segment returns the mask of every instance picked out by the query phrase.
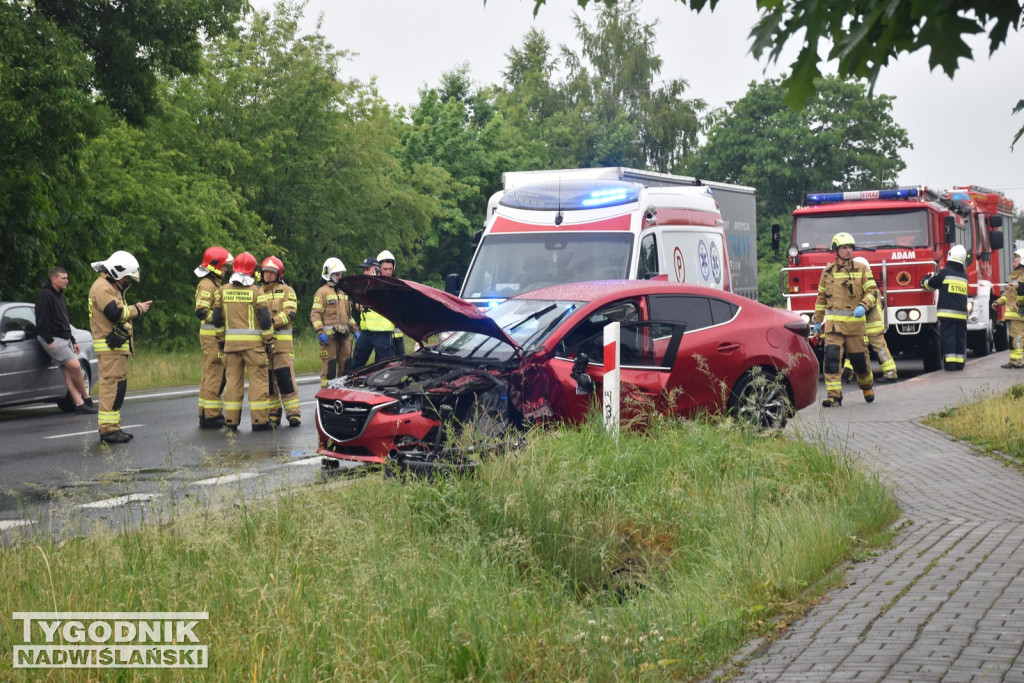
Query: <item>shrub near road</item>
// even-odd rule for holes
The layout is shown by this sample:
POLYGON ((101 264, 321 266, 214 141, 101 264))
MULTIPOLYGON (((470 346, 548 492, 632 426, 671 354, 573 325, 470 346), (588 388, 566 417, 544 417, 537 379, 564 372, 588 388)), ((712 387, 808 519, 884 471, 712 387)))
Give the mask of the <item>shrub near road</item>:
MULTIPOLYGON (((533 434, 523 450, 487 462, 475 479, 426 482, 367 477, 347 486, 316 487, 239 509, 174 511, 165 523, 130 533, 101 532, 60 545, 43 539, 2 551, 0 611, 208 611, 211 617, 200 630, 211 656, 207 679, 538 680, 687 679, 703 674, 754 635, 769 630, 768 618, 796 610, 810 586, 820 593, 831 568, 872 542, 882 541, 898 509, 882 485, 842 457, 785 437, 768 438, 736 427, 734 423, 658 422, 647 436, 624 432, 616 443, 598 426, 533 434)), ((21 626, 6 619, 0 635, 1 670, 10 675, 12 644, 20 643, 21 626)))

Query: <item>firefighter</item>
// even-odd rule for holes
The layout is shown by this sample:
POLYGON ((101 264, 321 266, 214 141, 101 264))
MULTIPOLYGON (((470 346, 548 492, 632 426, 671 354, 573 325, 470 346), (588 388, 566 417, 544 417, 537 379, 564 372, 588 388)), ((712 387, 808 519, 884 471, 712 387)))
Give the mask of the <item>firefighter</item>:
POLYGON ((920 283, 925 290, 939 290, 936 315, 939 320, 942 349, 944 357, 944 370, 949 371, 962 371, 965 367, 968 290, 968 281, 965 270, 966 250, 962 245, 954 245, 949 252, 946 266, 937 273, 926 275, 920 283))
POLYGON ((120 429, 121 422, 120 409, 124 399, 127 383, 127 357, 134 354, 133 322, 147 312, 153 302, 147 301, 129 305, 125 299, 125 293, 131 284, 130 279, 140 281, 139 262, 130 252, 118 250, 104 261, 93 262, 91 267, 100 274, 90 289, 88 297, 89 321, 99 365, 99 392, 98 427, 100 441, 107 443, 128 443, 134 436, 120 429))
POLYGON ((213 303, 227 266, 231 265, 233 258, 226 248, 211 245, 204 253, 201 264, 193 271, 199 279, 195 296, 195 313, 200 322, 199 336, 202 353, 202 370, 198 402, 199 423, 201 428, 221 428, 224 424, 222 394, 224 387, 224 369, 223 358, 217 339, 218 329, 212 323, 213 303))
MULTIPOLYGON (((396 260, 394 255, 388 250, 383 250, 375 257, 380 265, 380 275, 392 277, 395 277, 396 260)), ((402 355, 405 349, 403 332, 399 328, 394 328, 392 344, 395 355, 402 355)))
POLYGON ((322 278, 325 282, 314 294, 310 316, 310 320, 319 341, 322 366, 320 381, 321 387, 325 387, 330 380, 347 371, 352 357, 352 338, 357 328, 355 322, 352 318, 350 304, 346 295, 337 288, 346 269, 340 258, 331 257, 326 260, 322 269, 322 278))
MULTIPOLYGON (((874 379, 876 383, 890 383, 898 381, 895 361, 888 348, 884 333, 884 325, 881 301, 881 296, 876 296, 875 305, 869 309, 865 317, 867 334, 864 342, 877 353, 883 376, 874 379)), ((854 372, 849 358, 844 358, 843 383, 851 383, 854 379, 854 372)), ((863 257, 857 257, 853 259, 869 268, 869 262, 863 257)))
POLYGON ((1024 248, 1014 251, 1013 268, 1003 295, 992 303, 992 308, 996 309, 1002 306, 1006 306, 1003 316, 1008 328, 1010 347, 1009 363, 1000 366, 1005 369, 1024 369, 1024 266, 1021 261, 1024 257, 1024 248))
MULTIPOLYGON (((395 327, 393 323, 383 316, 369 308, 363 306, 359 308, 360 318, 359 322, 360 334, 356 343, 352 364, 353 368, 357 369, 365 365, 372 351, 375 355, 375 363, 395 356, 394 335, 395 327)), ((364 275, 381 275, 379 262, 374 257, 369 257, 360 264, 364 275)))
POLYGON ((865 342, 866 330, 865 317, 867 310, 874 306, 877 289, 870 268, 851 259, 856 240, 849 233, 841 232, 833 237, 831 247, 836 256, 834 262, 825 268, 820 277, 813 321, 814 332, 825 334, 824 367, 827 395, 822 407, 842 406, 841 362, 844 355, 850 358, 858 384, 866 401, 870 403, 874 401, 873 378, 865 342))
POLYGON ((275 425, 280 424, 282 405, 289 425, 296 428, 301 425, 299 398, 294 370, 293 321, 297 313, 297 299, 294 289, 283 282, 284 263, 275 256, 268 256, 261 265, 263 283, 263 292, 266 296, 274 327, 275 341, 269 367, 269 398, 270 404, 269 421, 275 425))
POLYGON ((213 309, 213 324, 224 329, 217 337, 222 344, 225 372, 224 407, 225 429, 236 432, 239 426, 244 392, 244 376, 248 370, 250 418, 253 432, 273 429, 268 419, 269 406, 268 393, 268 351, 273 352, 274 330, 266 296, 255 282, 256 259, 251 253, 244 252, 235 257, 231 279, 218 290, 213 309))

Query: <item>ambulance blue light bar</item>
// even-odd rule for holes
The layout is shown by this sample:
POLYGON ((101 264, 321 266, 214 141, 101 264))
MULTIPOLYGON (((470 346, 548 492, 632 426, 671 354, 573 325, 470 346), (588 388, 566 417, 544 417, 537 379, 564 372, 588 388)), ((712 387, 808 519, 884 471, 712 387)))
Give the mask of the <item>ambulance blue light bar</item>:
POLYGON ((906 199, 921 196, 921 190, 917 187, 904 187, 892 189, 837 192, 811 193, 806 196, 806 202, 811 205, 816 204, 834 203, 844 201, 860 201, 877 200, 906 199))
POLYGON ((598 190, 591 192, 589 196, 581 201, 582 206, 587 207, 593 207, 622 204, 628 199, 628 193, 626 188, 613 188, 615 189, 598 190))

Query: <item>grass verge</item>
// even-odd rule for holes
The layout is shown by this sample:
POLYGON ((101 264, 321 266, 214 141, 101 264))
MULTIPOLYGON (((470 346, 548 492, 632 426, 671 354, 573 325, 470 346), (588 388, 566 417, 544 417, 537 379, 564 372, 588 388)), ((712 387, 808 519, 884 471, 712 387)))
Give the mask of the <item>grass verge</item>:
POLYGON ((956 439, 968 442, 987 452, 999 452, 1007 455, 1020 467, 1024 468, 1024 384, 1017 384, 1000 394, 979 400, 964 401, 951 408, 926 417, 924 423, 945 432, 956 439))
MULTIPOLYGON (((210 651, 210 668, 198 674, 208 679, 377 680, 650 680, 689 679, 706 673, 753 636, 771 630, 771 618, 787 612, 840 561, 888 539, 887 529, 899 513, 895 502, 875 477, 825 447, 741 429, 729 420, 716 424, 668 421, 654 423, 651 433, 608 437, 600 425, 533 434, 521 451, 488 461, 474 479, 429 482, 368 477, 348 486, 314 487, 262 503, 226 509, 177 509, 164 524, 129 533, 99 532, 61 544, 42 538, 1 551, 0 611, 210 611, 210 620, 196 630, 210 651)), ((0 652, 22 642, 21 624, 2 620, 0 652)), ((72 672, 34 669, 25 679, 79 677, 72 672)), ((82 678, 120 679, 125 672, 91 670, 82 678)), ((1 676, 17 676, 6 656, 0 660, 1 676)), ((147 672, 171 680, 173 671, 147 672)))

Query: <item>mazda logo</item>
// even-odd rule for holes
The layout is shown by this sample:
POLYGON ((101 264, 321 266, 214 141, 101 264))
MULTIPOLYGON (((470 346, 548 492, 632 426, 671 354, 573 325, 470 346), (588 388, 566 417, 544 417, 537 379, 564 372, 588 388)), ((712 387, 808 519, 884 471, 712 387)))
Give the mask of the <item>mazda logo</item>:
POLYGON ((337 415, 343 415, 345 410, 343 402, 340 400, 336 400, 332 403, 325 403, 323 407, 333 413, 337 415))

